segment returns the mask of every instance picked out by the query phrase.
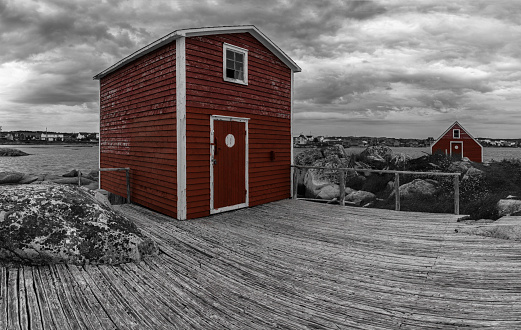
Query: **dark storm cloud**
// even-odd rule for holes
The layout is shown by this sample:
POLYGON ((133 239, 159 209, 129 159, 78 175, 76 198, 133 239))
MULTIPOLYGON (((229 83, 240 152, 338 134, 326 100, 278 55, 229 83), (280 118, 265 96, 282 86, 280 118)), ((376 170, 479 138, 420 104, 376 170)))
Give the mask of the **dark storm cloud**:
POLYGON ((98 110, 98 83, 92 80, 92 76, 140 48, 174 30, 193 27, 254 24, 304 69, 295 78, 295 127, 315 120, 328 121, 333 133, 337 123, 380 126, 381 122, 416 123, 461 118, 486 121, 492 112, 496 121, 508 122, 521 99, 521 42, 521 5, 516 1, 493 1, 483 0, 443 2, 436 0, 386 0, 362 1, 268 0, 264 1, 220 0, 191 1, 187 0, 150 1, 138 0, 97 1, 77 0, 0 0, 0 75, 0 117, 0 121, 13 120, 12 112, 36 118, 43 112, 48 119, 53 114, 62 118, 60 125, 65 125, 69 114, 86 113, 85 122, 94 123, 94 115, 98 110))

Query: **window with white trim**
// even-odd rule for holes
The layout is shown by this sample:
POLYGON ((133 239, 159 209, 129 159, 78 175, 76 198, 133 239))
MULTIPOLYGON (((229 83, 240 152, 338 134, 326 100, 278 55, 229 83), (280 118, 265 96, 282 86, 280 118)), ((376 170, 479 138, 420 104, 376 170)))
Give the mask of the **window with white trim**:
POLYGON ((453 132, 453 138, 458 138, 459 140, 460 136, 460 130, 458 129, 454 129, 453 132))
POLYGON ((227 81, 247 85, 248 83, 248 50, 225 43, 223 45, 223 79, 227 81))

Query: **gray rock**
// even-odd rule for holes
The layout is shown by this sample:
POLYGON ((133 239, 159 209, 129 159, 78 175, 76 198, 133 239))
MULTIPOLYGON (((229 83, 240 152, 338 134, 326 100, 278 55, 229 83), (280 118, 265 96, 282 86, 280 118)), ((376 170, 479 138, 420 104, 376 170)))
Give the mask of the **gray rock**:
POLYGON ((22 151, 16 149, 8 148, 0 148, 0 157, 12 157, 25 156, 30 155, 22 151))
MULTIPOLYGON (((408 199, 418 197, 427 197, 432 196, 436 193, 437 189, 436 185, 430 182, 420 179, 416 179, 411 182, 400 186, 399 191, 401 198, 408 199)), ((393 189, 389 197, 389 198, 393 197, 395 193, 393 189)))
POLYGON ((0 190, 0 259, 28 264, 68 263, 77 264, 116 264, 141 260, 144 255, 157 253, 157 247, 152 241, 141 234, 135 224, 110 208, 103 202, 99 202, 94 195, 87 190, 74 186, 50 184, 33 184, 29 185, 7 186, 0 190))
MULTIPOLYGON (((305 193, 305 197, 310 198, 318 198, 319 193, 324 187, 329 186, 335 185, 326 180, 319 178, 316 170, 310 170, 306 172, 304 177, 305 193)), ((338 191, 335 197, 338 197, 339 187, 338 191)), ((327 188, 330 190, 331 188, 327 188)))
POLYGON ((484 176, 484 172, 476 168, 472 167, 470 167, 465 173, 462 179, 464 181, 475 178, 481 178, 484 176))
POLYGON ((376 197, 373 193, 365 191, 353 191, 348 194, 346 194, 345 201, 354 203, 361 206, 373 201, 377 198, 376 197))
POLYGON ((393 156, 392 149, 386 146, 371 146, 362 151, 360 155, 361 159, 370 164, 384 164, 391 160, 393 156))
POLYGON ((322 153, 319 149, 309 149, 302 152, 295 156, 295 165, 298 165, 311 166, 316 160, 324 158, 324 157, 322 153))
POLYGON ((66 177, 78 177, 78 171, 76 170, 71 170, 71 171, 61 176, 66 177))
POLYGON ((40 176, 33 174, 24 174, 20 181, 17 183, 22 184, 29 184, 39 180, 40 178, 40 176))
POLYGON ((339 185, 334 184, 330 184, 325 186, 324 186, 318 190, 318 192, 315 198, 330 200, 337 198, 340 196, 340 189, 339 185))
POLYGON ((24 174, 23 173, 15 172, 0 172, 0 184, 7 184, 18 183, 24 176, 24 174))
POLYGON ((462 161, 456 161, 451 164, 448 169, 450 173, 451 172, 455 172, 454 173, 458 172, 461 173, 465 173, 468 169, 472 167, 472 165, 470 162, 462 161))
POLYGON ((521 200, 507 199, 500 199, 496 205, 496 209, 498 210, 498 215, 500 216, 504 216, 512 214, 521 211, 521 200))

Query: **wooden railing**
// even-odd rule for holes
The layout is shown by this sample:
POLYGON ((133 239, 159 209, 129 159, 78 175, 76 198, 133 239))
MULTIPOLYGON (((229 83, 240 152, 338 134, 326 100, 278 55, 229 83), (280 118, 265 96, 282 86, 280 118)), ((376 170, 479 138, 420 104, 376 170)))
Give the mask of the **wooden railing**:
MULTIPOLYGON (((441 176, 453 176, 454 196, 454 214, 459 215, 460 211, 459 194, 459 179, 460 173, 425 172, 404 171, 388 170, 361 169, 349 168, 333 168, 309 166, 291 165, 294 169, 317 169, 335 171, 339 171, 339 178, 340 194, 339 199, 340 205, 345 206, 345 172, 357 172, 385 174, 395 174, 394 188, 395 194, 395 210, 399 211, 401 207, 400 204, 400 195, 399 190, 400 182, 399 174, 408 175, 441 176)), ((298 178, 296 170, 293 170, 293 198, 297 199, 298 178)))
MULTIPOLYGON (((130 168, 101 168, 97 169, 98 172, 107 171, 125 171, 126 173, 126 183, 127 199, 127 203, 131 203, 131 199, 130 180, 130 168)), ((81 186, 81 171, 78 170, 78 185, 81 186)))

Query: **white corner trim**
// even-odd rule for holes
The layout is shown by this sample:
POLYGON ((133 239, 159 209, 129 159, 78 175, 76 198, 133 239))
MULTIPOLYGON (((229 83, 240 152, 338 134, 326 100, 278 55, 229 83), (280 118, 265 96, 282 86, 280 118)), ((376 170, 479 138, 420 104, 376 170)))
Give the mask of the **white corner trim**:
POLYGON ((186 58, 185 37, 176 39, 176 120, 177 154, 177 220, 185 220, 187 217, 187 195, 186 191, 187 187, 187 172, 186 149, 186 58))
MULTIPOLYGON (((290 96, 291 99, 290 104, 290 142, 291 150, 290 157, 291 155, 290 165, 294 165, 294 157, 293 138, 294 134, 293 130, 294 128, 293 123, 294 115, 293 117, 294 101, 294 72, 292 69, 291 73, 291 77, 290 96)), ((294 195, 293 188, 294 190, 294 181, 293 183, 294 177, 293 173, 296 169, 292 167, 290 169, 290 196, 293 197, 294 195)))
MULTIPOLYGON (((98 90, 99 90, 98 96, 99 112, 98 130, 99 132, 98 149, 98 168, 101 168, 101 81, 100 79, 98 84, 99 86, 98 90)), ((98 189, 101 189, 101 172, 100 170, 98 177, 98 189)))

